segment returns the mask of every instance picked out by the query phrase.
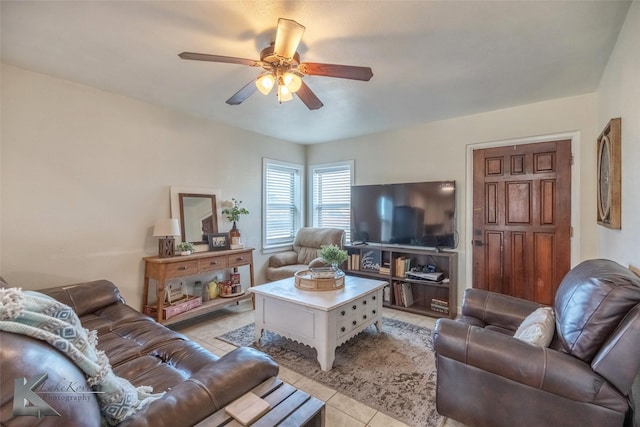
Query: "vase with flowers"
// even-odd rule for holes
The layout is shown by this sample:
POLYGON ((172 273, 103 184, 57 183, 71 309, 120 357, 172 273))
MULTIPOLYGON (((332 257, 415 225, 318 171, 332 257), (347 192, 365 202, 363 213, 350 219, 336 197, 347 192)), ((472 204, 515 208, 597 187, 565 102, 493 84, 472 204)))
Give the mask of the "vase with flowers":
POLYGON ((229 232, 229 240, 232 248, 239 247, 240 243, 240 232, 236 224, 239 220, 241 215, 246 215, 250 212, 245 208, 241 206, 242 202, 243 201, 232 198, 230 206, 222 210, 222 214, 225 215, 228 221, 233 223, 231 230, 229 232))
POLYGON ((322 245, 318 253, 320 257, 325 263, 330 264, 335 273, 340 272, 339 265, 346 261, 348 257, 347 251, 342 249, 336 245, 331 244, 329 245, 322 245))

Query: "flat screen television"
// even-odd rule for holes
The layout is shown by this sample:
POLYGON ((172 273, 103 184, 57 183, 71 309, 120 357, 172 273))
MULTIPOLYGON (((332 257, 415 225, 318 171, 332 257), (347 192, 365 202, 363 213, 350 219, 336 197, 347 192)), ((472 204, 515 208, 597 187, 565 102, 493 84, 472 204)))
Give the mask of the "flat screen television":
POLYGON ((351 243, 378 243, 443 248, 452 248, 456 247, 455 214, 455 181, 437 181, 433 182, 405 183, 376 185, 351 186, 351 243))

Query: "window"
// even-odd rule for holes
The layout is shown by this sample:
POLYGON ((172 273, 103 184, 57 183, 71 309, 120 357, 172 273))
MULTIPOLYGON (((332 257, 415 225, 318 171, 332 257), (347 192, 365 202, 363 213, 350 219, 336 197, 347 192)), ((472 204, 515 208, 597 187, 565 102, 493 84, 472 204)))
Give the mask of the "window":
POLYGON ((263 245, 263 249, 275 248, 292 244, 296 233, 302 224, 301 187, 301 178, 303 171, 303 165, 281 162, 267 159, 263 159, 263 181, 264 185, 263 194, 263 245))
POLYGON ((339 228, 345 230, 345 242, 350 242, 350 196, 353 179, 353 161, 335 163, 311 166, 310 174, 311 192, 311 207, 312 215, 311 222, 314 227, 326 227, 339 228))

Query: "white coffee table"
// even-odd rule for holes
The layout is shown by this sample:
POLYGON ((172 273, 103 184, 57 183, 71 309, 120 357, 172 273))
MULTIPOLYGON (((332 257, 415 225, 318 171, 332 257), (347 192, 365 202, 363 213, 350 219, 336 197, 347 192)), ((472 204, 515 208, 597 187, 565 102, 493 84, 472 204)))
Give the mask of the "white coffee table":
POLYGON ((258 345, 265 329, 287 338, 315 348, 318 354, 318 361, 322 370, 327 371, 332 368, 335 357, 335 349, 362 331, 371 324, 375 324, 377 331, 381 331, 383 291, 386 281, 346 276, 344 289, 328 291, 311 291, 298 289, 294 285, 294 277, 253 287, 248 290, 255 294, 255 309, 256 341, 258 345))

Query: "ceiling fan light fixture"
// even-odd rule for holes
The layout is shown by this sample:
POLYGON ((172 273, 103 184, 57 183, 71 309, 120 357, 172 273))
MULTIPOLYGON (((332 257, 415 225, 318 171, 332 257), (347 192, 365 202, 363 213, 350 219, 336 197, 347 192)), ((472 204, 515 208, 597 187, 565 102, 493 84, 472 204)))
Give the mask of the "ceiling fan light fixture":
POLYGON ((285 85, 279 83, 278 88, 278 100, 280 103, 290 101, 294 98, 291 92, 285 85))
POLYGON ((302 84, 302 78, 296 74, 291 72, 284 73, 283 80, 284 84, 292 94, 293 93, 297 92, 300 88, 302 84))
POLYGON ((236 64, 262 68, 259 75, 251 80, 225 102, 230 105, 239 105, 257 91, 265 95, 272 93, 275 85, 277 98, 280 103, 292 100, 294 92, 303 104, 310 110, 316 110, 323 107, 323 103, 302 79, 306 76, 318 76, 365 81, 372 79, 373 73, 370 67, 308 62, 301 62, 298 48, 305 30, 304 26, 291 19, 279 18, 274 41, 268 46, 261 50, 259 60, 191 52, 183 52, 178 55, 181 59, 236 64))
POLYGON ((267 73, 258 77, 256 81, 256 86, 259 91, 264 95, 268 95, 271 91, 274 85, 275 81, 275 77, 271 73, 267 73))

